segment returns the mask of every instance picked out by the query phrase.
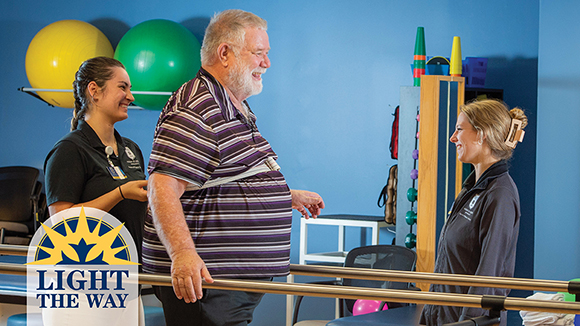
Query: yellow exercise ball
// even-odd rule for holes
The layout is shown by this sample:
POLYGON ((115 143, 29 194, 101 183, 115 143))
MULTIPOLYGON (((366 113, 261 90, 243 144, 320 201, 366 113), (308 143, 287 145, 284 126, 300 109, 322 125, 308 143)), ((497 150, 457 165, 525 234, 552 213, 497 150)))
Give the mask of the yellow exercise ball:
MULTIPOLYGON (((26 55, 25 64, 27 77, 32 88, 47 89, 64 89, 71 90, 75 74, 80 66, 85 60, 98 56, 113 57, 114 51, 110 42, 104 34, 94 26, 88 23, 76 20, 61 20, 53 23, 45 27, 37 33, 29 45, 26 55)), ((36 92, 40 97, 50 104, 61 107, 74 108, 74 97, 72 92, 36 92)))

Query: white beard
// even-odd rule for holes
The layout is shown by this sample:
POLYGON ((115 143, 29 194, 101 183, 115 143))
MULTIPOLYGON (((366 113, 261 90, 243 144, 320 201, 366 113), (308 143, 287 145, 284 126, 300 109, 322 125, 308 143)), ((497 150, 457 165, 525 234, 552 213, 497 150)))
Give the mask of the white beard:
MULTIPOLYGON (((261 78, 259 81, 254 81, 252 77, 253 71, 249 70, 248 66, 243 66, 239 63, 237 63, 228 74, 228 87, 236 94, 238 98, 242 99, 246 99, 261 92, 263 87, 261 78)), ((258 68, 254 70, 257 71, 263 70, 262 73, 265 73, 265 69, 258 68)))

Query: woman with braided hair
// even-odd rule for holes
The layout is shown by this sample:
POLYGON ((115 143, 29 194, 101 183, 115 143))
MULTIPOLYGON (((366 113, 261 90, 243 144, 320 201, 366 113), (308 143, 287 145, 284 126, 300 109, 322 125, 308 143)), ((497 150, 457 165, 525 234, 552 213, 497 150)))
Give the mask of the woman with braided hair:
POLYGON ((135 242, 140 258, 144 219, 147 207, 147 196, 143 157, 140 149, 134 142, 121 136, 113 127, 116 122, 124 120, 128 117, 127 108, 134 98, 130 91, 131 85, 129 77, 123 65, 115 59, 106 57, 96 57, 83 62, 76 74, 73 84, 75 105, 70 133, 57 142, 46 158, 44 166, 47 200, 50 216, 65 209, 81 206, 97 208, 108 212, 126 225, 135 242))
MULTIPOLYGON (((75 75, 73 86, 75 105, 71 126, 71 132, 58 141, 46 157, 44 166, 47 200, 50 216, 72 207, 91 207, 106 211, 123 223, 130 233, 136 245, 140 263, 144 220, 147 208, 147 195, 143 156, 137 144, 127 138, 121 137, 114 127, 115 123, 124 120, 128 117, 127 108, 134 98, 130 91, 131 83, 123 64, 115 59, 106 57, 95 57, 82 63, 75 75)), ((44 309, 43 314, 44 325, 79 325, 80 320, 87 325, 96 325, 113 324, 120 316, 115 313, 104 313, 97 310, 81 310, 44 309)), ((139 324, 144 325, 142 304, 139 299, 139 324)))
MULTIPOLYGON (((494 100, 483 100, 461 105, 455 131, 449 140, 455 144, 459 161, 472 164, 475 170, 467 178, 451 209, 440 235, 435 268, 436 273, 509 277, 514 275, 516 251, 520 220, 520 206, 518 190, 509 173, 507 164, 517 143, 523 140, 523 129, 527 124, 527 118, 522 110, 518 108, 510 109, 502 102, 494 100)), ((430 326, 451 323, 489 314, 487 310, 476 308, 424 305, 420 324, 430 326)), ((450 293, 507 296, 510 290, 453 285, 432 284, 429 291, 450 293)), ((500 325, 506 325, 506 311, 502 311, 500 325)))

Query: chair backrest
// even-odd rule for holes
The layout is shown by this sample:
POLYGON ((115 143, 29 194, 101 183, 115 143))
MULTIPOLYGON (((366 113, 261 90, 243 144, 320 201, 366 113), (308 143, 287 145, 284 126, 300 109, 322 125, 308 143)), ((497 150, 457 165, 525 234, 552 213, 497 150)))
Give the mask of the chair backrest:
MULTIPOLYGON (((406 247, 395 245, 374 245, 355 248, 349 251, 345 260, 344 266, 348 267, 377 269, 411 271, 414 270, 417 257, 416 252, 406 247)), ((364 280, 352 279, 343 279, 343 285, 348 286, 393 289, 408 289, 409 283, 385 281, 364 280)), ((352 312, 352 310, 355 300, 344 300, 349 311, 352 312)))
POLYGON ((34 218, 34 206, 40 194, 41 186, 38 181, 39 170, 33 167, 19 166, 11 166, 7 167, 0 167, 0 221, 16 222, 23 223, 32 222, 34 218))

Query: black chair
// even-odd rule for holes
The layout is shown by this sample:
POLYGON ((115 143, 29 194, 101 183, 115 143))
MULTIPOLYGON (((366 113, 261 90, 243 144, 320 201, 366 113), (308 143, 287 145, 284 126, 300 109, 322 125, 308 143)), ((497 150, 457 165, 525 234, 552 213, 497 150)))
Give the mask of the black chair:
POLYGON ((37 228, 37 222, 45 217, 46 211, 46 203, 44 195, 42 193, 42 183, 38 180, 39 174, 39 170, 33 167, 21 166, 11 166, 7 167, 0 167, 0 243, 3 244, 8 242, 16 244, 27 244, 37 228), (7 241, 9 237, 12 241, 7 241))
MULTIPOLYGON (((355 248, 349 251, 346 257, 344 265, 346 267, 377 269, 409 271, 414 271, 417 257, 416 252, 403 246, 391 245, 373 245, 355 248)), ((330 284, 348 286, 391 289, 400 289, 419 290, 410 283, 383 281, 349 279, 345 279, 333 281, 312 282, 316 284, 330 284)), ((357 300, 345 299, 339 299, 339 313, 340 317, 345 317, 344 307, 352 314, 354 304, 357 300)), ((300 305, 303 297, 299 295, 296 299, 293 318, 293 325, 297 323, 300 305)), ((301 321, 299 324, 303 326, 310 325, 324 325, 326 321, 301 321)), ((385 302, 390 309, 407 305, 394 302, 385 302)))

